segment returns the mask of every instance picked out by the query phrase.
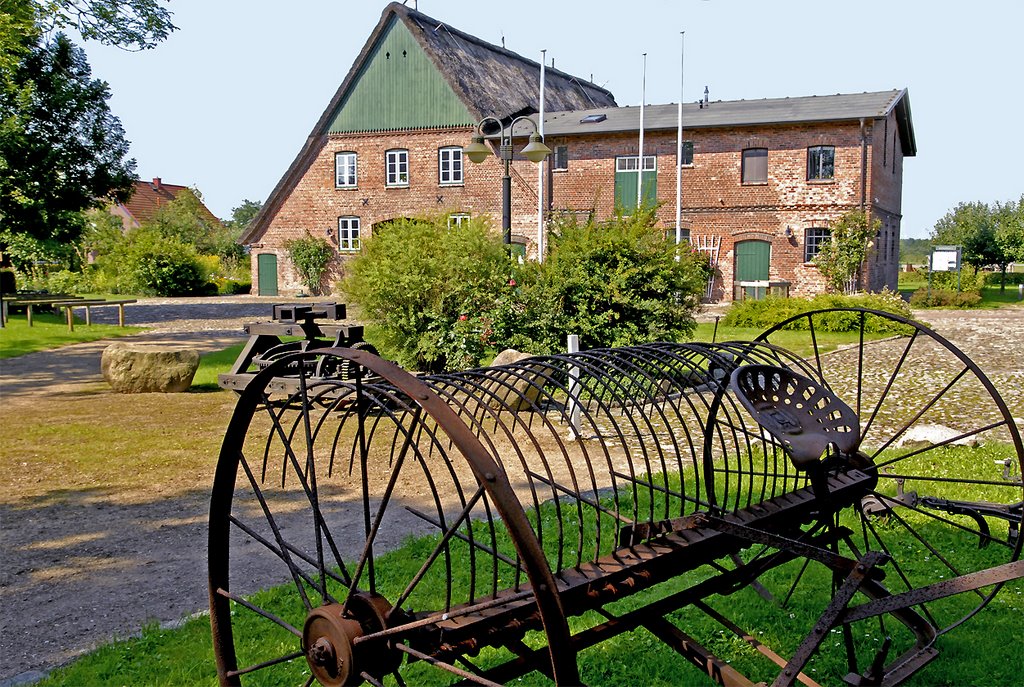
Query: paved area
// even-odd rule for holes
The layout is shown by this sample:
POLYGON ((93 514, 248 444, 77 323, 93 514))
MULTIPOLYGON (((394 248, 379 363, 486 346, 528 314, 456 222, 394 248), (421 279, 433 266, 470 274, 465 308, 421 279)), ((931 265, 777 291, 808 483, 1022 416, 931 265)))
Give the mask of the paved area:
MULTIPOLYGON (((209 494, 205 487, 187 505, 175 500, 151 504, 152 514, 123 507, 124 533, 111 533, 111 541, 120 541, 116 555, 145 575, 148 565, 174 569, 166 573, 179 581, 160 594, 132 596, 138 618, 111 618, 112 626, 129 633, 147 618, 176 619, 203 609, 201 596, 173 592, 194 577, 194 570, 202 568, 203 551, 194 542, 204 538, 203 522, 190 523, 187 531, 180 527, 146 530, 147 544, 132 543, 131 532, 139 518, 154 522, 177 518, 183 512, 199 511, 209 494), (181 554, 157 560, 152 552, 166 548, 181 554), (144 607, 143 600, 161 604, 159 608, 144 607)), ((130 338, 137 341, 158 341, 194 347, 202 351, 216 350, 241 340, 243 323, 269 318, 271 305, 280 298, 234 297, 225 299, 148 299, 126 307, 127 323, 153 327, 150 332, 130 338)), ((1019 424, 1024 424, 1024 337, 1024 307, 972 312, 934 311, 919 314, 936 330, 956 344, 977 362, 1003 394, 1019 424)), ((0 361, 0 392, 4 405, 32 401, 70 389, 85 389, 103 384, 99 371, 99 358, 107 342, 94 342, 0 361)), ((82 652, 108 636, 83 620, 70 623, 59 639, 59 650, 39 652, 42 657, 82 652)), ((109 576, 97 575, 93 586, 82 592, 95 607, 110 609, 111 615, 122 602, 127 565, 118 574, 118 584, 112 584, 109 576)), ((0 687, 33 681, 54 665, 13 659, 6 653, 0 656, 0 687)), ((0 619, 12 646, 35 643, 39 638, 17 637, 19 625, 0 608, 0 619)), ((73 503, 64 517, 89 517, 87 509, 73 503)), ((104 315, 101 308, 94 315, 97 322, 106 317, 116 318, 116 310, 104 315)), ((715 309, 701 316, 713 321, 715 309)), ((5 560, 0 565, 18 565, 17 561, 5 560)), ((10 528, 11 521, 0 523, 0 528, 10 528)), ((42 538, 55 536, 41 531, 42 538)))

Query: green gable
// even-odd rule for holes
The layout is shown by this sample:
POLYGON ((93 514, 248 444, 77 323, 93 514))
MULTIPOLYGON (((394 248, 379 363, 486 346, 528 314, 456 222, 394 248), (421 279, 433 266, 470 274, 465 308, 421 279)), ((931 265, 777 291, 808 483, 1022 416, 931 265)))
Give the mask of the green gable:
POLYGON ((376 45, 372 48, 361 70, 356 76, 327 129, 328 133, 408 129, 468 125, 475 123, 473 117, 442 76, 403 23, 396 18, 392 18, 376 45))

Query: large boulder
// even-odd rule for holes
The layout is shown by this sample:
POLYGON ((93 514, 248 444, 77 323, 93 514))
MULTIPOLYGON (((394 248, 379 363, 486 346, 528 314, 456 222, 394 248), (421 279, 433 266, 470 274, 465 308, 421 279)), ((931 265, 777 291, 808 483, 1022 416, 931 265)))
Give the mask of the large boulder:
POLYGON ((198 352, 192 349, 174 349, 152 345, 116 343, 105 348, 101 360, 101 373, 114 390, 122 393, 181 392, 189 388, 199 364, 200 357, 198 352))
MULTIPOLYGON (((488 396, 488 406, 495 409, 508 409, 513 411, 530 410, 536 403, 545 380, 539 373, 539 368, 535 371, 528 365, 514 373, 491 371, 488 376, 494 380, 489 387, 493 396, 488 396)), ((512 349, 505 349, 498 354, 491 363, 492 368, 516 363, 534 356, 512 349)))

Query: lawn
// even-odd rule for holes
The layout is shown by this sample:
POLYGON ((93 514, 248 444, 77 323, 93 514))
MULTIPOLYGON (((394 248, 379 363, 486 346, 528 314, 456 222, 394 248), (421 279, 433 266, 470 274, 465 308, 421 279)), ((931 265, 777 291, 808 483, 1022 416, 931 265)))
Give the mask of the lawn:
POLYGON ((74 332, 68 331, 66 320, 61 315, 46 313, 36 313, 33 317, 33 327, 28 327, 25 314, 11 315, 4 328, 0 329, 0 359, 14 357, 28 353, 56 348, 67 345, 125 336, 145 331, 144 328, 137 327, 97 324, 77 326, 80 321, 77 317, 74 332))
MULTIPOLYGON (((208 617, 200 616, 188 620, 178 630, 147 626, 139 637, 109 644, 51 675, 41 687, 93 684, 209 685, 215 682, 208 617)), ((1024 581, 1011 582, 979 616, 938 641, 939 659, 907 681, 907 685, 1007 685, 1019 679, 1019 621, 1024 613, 1024 581)), ((764 642, 790 654, 830 600, 830 578, 824 569, 812 565, 800 582, 799 593, 782 609, 778 600, 767 602, 749 587, 727 597, 711 597, 708 602, 764 642)), ((678 684, 712 684, 646 630, 636 630, 582 652, 579 661, 584 682, 597 685, 678 684)), ((671 613, 672 621, 737 669, 757 680, 771 681, 779 671, 744 642, 723 631, 719 625, 693 607, 671 613)), ((402 547, 376 559, 380 592, 395 597, 387 585, 410 579, 436 542, 436 537, 409 538, 402 547)), ((295 640, 259 630, 266 622, 239 607, 233 623, 237 637, 247 638, 243 650, 250 657, 279 655, 294 647, 295 640)), ((834 630, 806 672, 824 685, 839 684, 846 670, 841 651, 842 635, 834 630)), ((944 451, 942 458, 952 472, 971 474, 1009 448, 992 444, 975 449, 957 448, 944 451)), ((291 584, 257 593, 251 601, 301 627, 304 610, 295 604, 295 589, 291 584)), ((616 615, 636 608, 643 598, 661 597, 707 578, 708 569, 699 569, 670 579, 654 590, 613 603, 616 615)), ((244 684, 302 685, 308 672, 302 659, 253 676, 244 684)), ((874 623, 855 625, 854 643, 878 647, 884 634, 899 635, 899 624, 891 621, 888 631, 874 623)), ((419 663, 406 678, 410 685, 448 684, 447 675, 419 663)), ((800 561, 771 573, 760 581, 773 590, 786 589, 800 561)), ((904 574, 933 565, 926 556, 912 552, 898 559, 904 574)), ((569 620, 573 632, 598 623, 599 617, 591 612, 569 620)), ((485 648, 479 655, 479 666, 506 659, 503 650, 485 648)), ((949 557, 986 555, 973 548, 945 551, 949 557)), ((550 684, 544 677, 530 673, 516 684, 550 684)), ((458 585, 469 564, 456 558, 453 565, 458 585)), ((543 646, 543 637, 531 633, 523 639, 529 645, 543 646)), ((545 505, 540 508, 547 527, 552 526, 553 510, 545 505)), ((443 598, 444 580, 437 578, 437 598, 443 598)), ((455 545, 453 555, 467 555, 455 545)), ((967 499, 979 496, 973 492, 962 495, 967 499)))

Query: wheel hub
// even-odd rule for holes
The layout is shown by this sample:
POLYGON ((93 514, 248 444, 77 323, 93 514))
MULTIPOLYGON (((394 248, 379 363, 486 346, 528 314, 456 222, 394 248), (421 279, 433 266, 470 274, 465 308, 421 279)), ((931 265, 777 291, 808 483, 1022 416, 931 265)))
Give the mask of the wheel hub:
POLYGON ((308 665, 317 681, 326 687, 341 687, 363 683, 362 672, 379 678, 396 668, 402 657, 385 638, 356 644, 358 638, 383 630, 386 626, 386 619, 391 606, 384 598, 374 594, 360 593, 350 596, 347 607, 337 603, 324 605, 310 611, 304 624, 302 645, 308 665))

